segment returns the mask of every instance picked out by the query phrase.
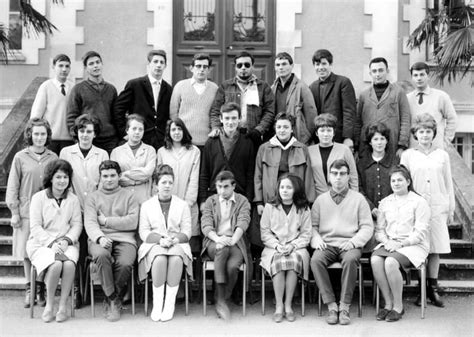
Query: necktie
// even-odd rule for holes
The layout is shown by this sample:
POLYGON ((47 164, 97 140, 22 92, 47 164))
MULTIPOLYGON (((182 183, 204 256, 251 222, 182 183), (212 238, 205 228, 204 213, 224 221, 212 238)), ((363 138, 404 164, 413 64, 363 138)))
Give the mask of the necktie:
POLYGON ((419 99, 418 98, 418 103, 419 105, 423 104, 423 97, 424 93, 423 92, 419 92, 421 93, 418 93, 419 99))
POLYGON ((61 94, 65 96, 66 94, 65 89, 65 85, 63 84, 61 84, 61 94))
POLYGON ((159 86, 158 81, 154 81, 152 84, 153 95, 154 99, 154 105, 156 111, 157 109, 157 103, 159 92, 159 86))

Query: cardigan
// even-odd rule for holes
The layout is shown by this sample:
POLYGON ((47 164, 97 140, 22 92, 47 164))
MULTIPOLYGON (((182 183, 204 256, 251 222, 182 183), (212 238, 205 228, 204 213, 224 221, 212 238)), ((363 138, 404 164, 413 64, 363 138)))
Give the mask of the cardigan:
POLYGON ((96 243, 100 237, 105 236, 113 241, 130 243, 136 246, 135 234, 138 223, 139 206, 137 201, 134 196, 132 191, 119 187, 112 191, 108 191, 101 188, 89 195, 86 200, 84 215, 84 225, 88 236, 90 240, 96 243), (107 219, 106 225, 100 225, 98 221, 98 211, 101 211, 107 219))
POLYGON ((93 145, 84 159, 84 157, 78 144, 73 145, 63 148, 60 153, 60 158, 66 160, 71 164, 74 173, 72 177, 72 187, 74 192, 79 199, 82 211, 84 208, 85 200, 88 194, 98 189, 100 175, 99 172, 99 165, 105 160, 109 159, 108 152, 93 145))
POLYGON ((203 146, 207 140, 210 129, 210 112, 218 87, 214 82, 207 80, 205 90, 202 94, 198 94, 192 85, 193 79, 186 79, 178 82, 173 89, 170 104, 170 119, 180 118, 185 124, 192 137, 193 143, 199 146, 203 146))
POLYGON ((61 94, 61 83, 55 78, 46 81, 41 84, 37 92, 35 99, 31 108, 31 113, 30 118, 45 118, 50 124, 52 133, 51 138, 54 140, 71 140, 72 138, 69 132, 66 121, 66 112, 67 102, 72 88, 75 84, 70 80, 68 80, 64 83, 66 95, 61 94))
POLYGON ((313 237, 311 245, 314 248, 314 237, 320 237, 327 245, 339 247, 344 242, 348 240, 353 244, 355 248, 363 248, 373 235, 374 226, 369 206, 362 194, 356 191, 349 189, 344 199, 337 205, 330 196, 330 191, 326 192, 318 197, 312 207, 311 214, 313 230, 313 237))
MULTIPOLYGON (((349 187, 357 192, 359 187, 356 164, 351 150, 346 145, 338 143, 333 143, 333 148, 329 155, 327 162, 327 172, 329 172, 330 165, 337 159, 343 159, 349 164, 349 187)), ((312 173, 316 191, 316 196, 323 194, 329 190, 328 179, 324 175, 322 164, 320 149, 320 145, 316 144, 308 147, 308 151, 311 164, 312 173)))
POLYGON ((229 170, 234 174, 236 183, 235 191, 244 195, 250 200, 253 200, 254 188, 253 184, 255 164, 253 145, 251 140, 240 134, 232 152, 229 158, 225 157, 223 146, 219 137, 213 138, 209 138, 204 147, 201 158, 201 169, 199 181, 199 200, 200 204, 206 201, 209 196, 216 193, 215 180, 217 174, 223 170, 229 170))

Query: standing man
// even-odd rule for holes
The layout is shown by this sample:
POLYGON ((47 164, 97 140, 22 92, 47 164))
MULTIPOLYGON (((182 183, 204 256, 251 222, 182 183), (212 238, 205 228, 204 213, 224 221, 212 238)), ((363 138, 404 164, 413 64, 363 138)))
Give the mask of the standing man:
MULTIPOLYGON (((162 77, 167 64, 167 56, 165 50, 153 50, 148 53, 148 74, 142 77, 136 78, 127 82, 124 89, 120 94, 117 100, 114 108, 117 115, 124 119, 127 114, 137 114, 143 116, 145 120, 145 130, 143 138, 143 142, 154 147, 156 150, 164 145, 166 123, 169 118, 169 109, 172 92, 172 88, 162 77)), ((125 123, 120 131, 122 136, 125 134, 125 123)))
POLYGON ((315 249, 311 261, 311 268, 324 303, 328 305, 328 316, 326 320, 328 324, 337 324, 346 325, 350 324, 350 306, 357 278, 357 269, 362 253, 362 249, 372 236, 374 227, 369 205, 362 194, 349 188, 348 184, 350 171, 348 163, 342 159, 338 159, 329 166, 329 181, 332 188, 318 197, 312 207, 311 214, 313 229, 313 233, 310 246, 315 249), (338 307, 327 269, 333 262, 341 262, 342 268, 340 303, 338 307))
POLYGON ((233 174, 229 171, 222 171, 216 177, 215 182, 217 193, 207 199, 204 205, 201 223, 202 232, 205 237, 203 243, 203 249, 201 255, 206 254, 214 261, 215 270, 214 275, 217 293, 216 310, 219 317, 225 320, 230 319, 230 313, 227 302, 231 295, 237 281, 240 265, 245 262, 248 267, 249 263, 247 255, 245 233, 249 225, 250 219, 250 204, 246 197, 238 193, 234 192, 236 186, 236 182, 233 174))
POLYGON ((64 54, 59 54, 53 58, 53 69, 55 76, 41 84, 39 88, 32 106, 30 118, 42 118, 47 120, 50 124, 52 132, 49 148, 58 155, 63 147, 69 146, 74 144, 73 140, 69 132, 66 120, 66 112, 67 102, 72 88, 75 84, 68 78, 71 68, 71 62, 69 57, 64 54))
MULTIPOLYGON (((451 143, 455 136, 457 115, 452 102, 449 96, 446 92, 432 88, 428 85, 429 77, 429 66, 423 62, 416 62, 410 69, 412 79, 415 89, 407 95, 411 113, 411 120, 414 121, 416 117, 424 113, 429 113, 435 119, 437 126, 436 135, 433 141, 433 145, 444 150, 446 143, 451 143)), ((410 139, 410 147, 415 147, 417 143, 412 136, 410 139)))
POLYGON ((332 73, 333 56, 330 51, 323 49, 319 49, 314 54, 312 58, 312 62, 319 80, 314 81, 309 87, 313 95, 318 114, 329 113, 335 116, 337 119, 334 141, 339 143, 343 143, 347 146, 353 149, 354 145, 354 124, 356 112, 356 98, 354 88, 350 80, 346 77, 332 73))
POLYGON ((358 104, 357 114, 355 124, 355 141, 359 151, 359 157, 368 149, 365 145, 366 135, 366 129, 370 124, 378 122, 384 123, 390 131, 390 142, 387 148, 392 153, 400 157, 402 152, 408 147, 410 132, 410 123, 411 117, 407 97, 402 88, 389 82, 387 78, 389 73, 387 59, 378 57, 371 60, 369 64, 370 75, 373 81, 373 85, 361 92, 358 104))
POLYGON ((82 58, 85 71, 87 75, 87 79, 74 86, 69 97, 67 107, 67 124, 69 131, 74 127, 75 119, 82 114, 89 114, 94 116, 101 122, 101 133, 94 140, 94 145, 105 150, 110 154, 113 149, 117 146, 119 138, 119 132, 125 125, 125 117, 113 113, 113 106, 117 97, 117 92, 114 86, 103 79, 102 73, 103 65, 101 55, 94 51, 89 51, 82 58))
POLYGON ((138 221, 139 207, 132 191, 121 188, 119 182, 121 171, 119 164, 114 161, 106 160, 100 164, 99 168, 101 185, 98 190, 92 193, 87 197, 85 207, 85 227, 88 237, 88 249, 93 261, 97 267, 97 272, 101 279, 102 288, 106 297, 106 304, 104 308, 106 319, 110 321, 118 321, 120 317, 123 297, 127 282, 129 282, 133 264, 136 258, 137 245, 135 237, 138 221))
POLYGON ((222 124, 220 118, 220 108, 225 103, 233 102, 238 104, 241 112, 240 125, 240 131, 253 141, 255 154, 262 142, 263 138, 270 131, 274 121, 274 97, 269 85, 256 77, 253 73, 254 67, 254 58, 249 52, 242 52, 234 57, 234 61, 236 77, 225 81, 221 84, 217 92, 211 111, 211 126, 212 130, 209 136, 214 138, 219 132, 219 128, 222 124))
POLYGON ((178 117, 182 119, 189 131, 193 139, 193 144, 197 146, 202 150, 210 132, 210 112, 218 87, 215 83, 208 80, 209 71, 212 64, 212 60, 208 54, 196 54, 193 58, 191 66, 192 78, 179 81, 175 86, 171 97, 170 108, 170 118, 174 119, 178 117))
POLYGON ((283 52, 276 55, 275 62, 275 70, 277 77, 271 88, 275 96, 275 114, 285 112, 293 116, 296 122, 294 130, 295 136, 301 143, 308 145, 314 134, 315 128, 314 123, 314 119, 317 115, 317 111, 312 94, 307 85, 303 82, 292 72, 293 68, 293 59, 288 53, 283 52))

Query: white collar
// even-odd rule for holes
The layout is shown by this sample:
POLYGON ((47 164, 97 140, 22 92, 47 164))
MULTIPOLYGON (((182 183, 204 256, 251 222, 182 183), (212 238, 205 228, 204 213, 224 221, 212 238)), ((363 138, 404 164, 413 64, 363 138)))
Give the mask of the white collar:
POLYGON ((157 83, 160 87, 162 83, 162 78, 158 80, 158 79, 155 78, 149 74, 147 75, 151 84, 157 83))
POLYGON ((219 196, 219 200, 221 204, 223 202, 226 201, 233 201, 234 203, 236 202, 235 197, 235 191, 229 199, 224 199, 223 197, 219 196))

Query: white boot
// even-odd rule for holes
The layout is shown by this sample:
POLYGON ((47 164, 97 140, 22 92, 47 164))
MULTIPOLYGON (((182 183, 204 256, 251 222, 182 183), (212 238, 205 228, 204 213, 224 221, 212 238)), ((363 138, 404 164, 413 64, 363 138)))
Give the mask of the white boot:
POLYGON ((161 286, 157 287, 153 285, 153 308, 150 316, 152 320, 156 322, 160 321, 162 314, 164 295, 164 291, 165 287, 164 284, 161 286))
POLYGON ((163 311, 161 317, 161 321, 167 321, 172 319, 174 314, 176 298, 177 293, 179 288, 179 284, 176 286, 172 287, 167 284, 166 287, 166 294, 164 306, 163 311))

